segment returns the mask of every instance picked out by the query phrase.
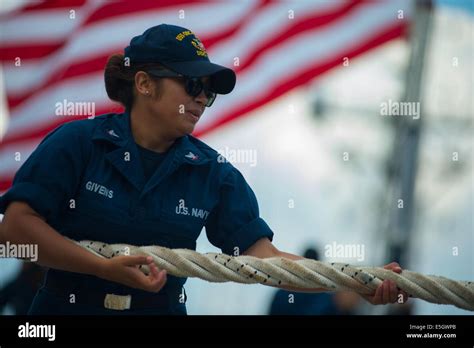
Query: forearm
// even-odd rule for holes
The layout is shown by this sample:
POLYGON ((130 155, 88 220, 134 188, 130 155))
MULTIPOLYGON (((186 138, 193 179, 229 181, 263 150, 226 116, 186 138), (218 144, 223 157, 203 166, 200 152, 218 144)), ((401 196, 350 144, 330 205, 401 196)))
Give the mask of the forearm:
POLYGON ((2 223, 2 229, 3 239, 12 244, 32 244, 38 246, 38 258, 37 263, 43 266, 66 271, 95 275, 100 273, 104 260, 97 256, 89 252, 65 238, 44 221, 41 217, 33 211, 24 203, 19 203, 13 202, 8 208, 2 223))

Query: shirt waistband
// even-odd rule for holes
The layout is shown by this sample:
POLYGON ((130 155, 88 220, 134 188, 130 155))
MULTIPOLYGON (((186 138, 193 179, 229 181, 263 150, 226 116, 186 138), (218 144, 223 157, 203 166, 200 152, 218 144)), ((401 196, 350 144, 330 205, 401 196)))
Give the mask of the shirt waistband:
POLYGON ((183 286, 165 285, 159 292, 155 293, 137 289, 130 288, 111 282, 106 281, 95 277, 68 272, 49 270, 45 278, 44 285, 45 289, 69 301, 71 300, 71 295, 74 295, 74 303, 90 305, 98 307, 104 307, 108 296, 113 295, 125 296, 130 294, 130 304, 128 309, 132 310, 152 308, 169 308, 186 302, 186 295, 183 286))

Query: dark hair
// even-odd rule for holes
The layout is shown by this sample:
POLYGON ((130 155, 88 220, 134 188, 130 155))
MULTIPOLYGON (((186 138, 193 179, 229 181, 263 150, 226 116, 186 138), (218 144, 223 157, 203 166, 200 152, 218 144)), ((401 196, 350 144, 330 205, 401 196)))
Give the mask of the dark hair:
MULTIPOLYGON (((165 69, 162 65, 156 63, 138 64, 134 66, 126 66, 123 54, 114 54, 108 58, 104 73, 105 86, 108 97, 112 100, 121 103, 125 108, 130 110, 134 101, 134 84, 135 74, 139 71, 143 71, 147 72, 148 69, 165 69)), ((150 76, 156 83, 157 89, 159 85, 159 80, 150 76)))
POLYGON ((306 249, 304 253, 304 257, 310 259, 319 260, 319 252, 314 248, 310 247, 306 249))

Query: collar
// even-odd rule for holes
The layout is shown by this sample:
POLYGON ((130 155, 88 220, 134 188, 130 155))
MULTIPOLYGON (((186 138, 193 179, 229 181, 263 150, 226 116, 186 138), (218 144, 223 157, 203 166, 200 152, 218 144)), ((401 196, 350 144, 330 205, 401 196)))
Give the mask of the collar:
MULTIPOLYGON (((131 130, 131 121, 129 112, 127 111, 120 114, 110 114, 106 116, 104 120, 94 131, 92 138, 94 140, 100 140, 109 142, 121 147, 125 147, 130 141, 134 142, 133 136, 131 130)), ((170 153, 174 153, 174 159, 180 163, 187 163, 193 165, 199 165, 204 164, 212 160, 212 158, 197 147, 193 140, 194 139, 191 135, 186 135, 177 139, 167 152, 170 153)))
POLYGON ((94 131, 92 138, 95 141, 104 141, 116 145, 116 148, 108 151, 105 156, 108 161, 137 189, 144 195, 158 185, 163 180, 174 172, 183 164, 200 165, 210 162, 213 159, 196 146, 194 137, 187 135, 177 139, 167 152, 162 164, 158 168, 158 169, 146 183, 141 162, 139 158, 139 152, 131 132, 129 112, 121 114, 109 114, 104 116, 104 120, 94 131))

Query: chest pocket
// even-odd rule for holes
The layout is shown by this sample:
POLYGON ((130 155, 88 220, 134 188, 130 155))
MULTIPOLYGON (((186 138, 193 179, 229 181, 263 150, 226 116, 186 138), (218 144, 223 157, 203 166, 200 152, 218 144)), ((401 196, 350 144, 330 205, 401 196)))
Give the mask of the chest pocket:
POLYGON ((205 224, 212 208, 212 199, 202 187, 198 189, 193 189, 190 187, 181 187, 170 185, 175 187, 167 186, 166 191, 161 195, 161 218, 166 222, 175 226, 177 231, 182 231, 193 238, 197 238, 205 224))
POLYGON ((128 213, 130 203, 130 199, 124 191, 124 185, 120 185, 112 180, 108 180, 106 181, 86 176, 82 181, 76 195, 75 200, 76 208, 78 212, 97 217, 100 217, 105 220, 120 222, 128 213))

